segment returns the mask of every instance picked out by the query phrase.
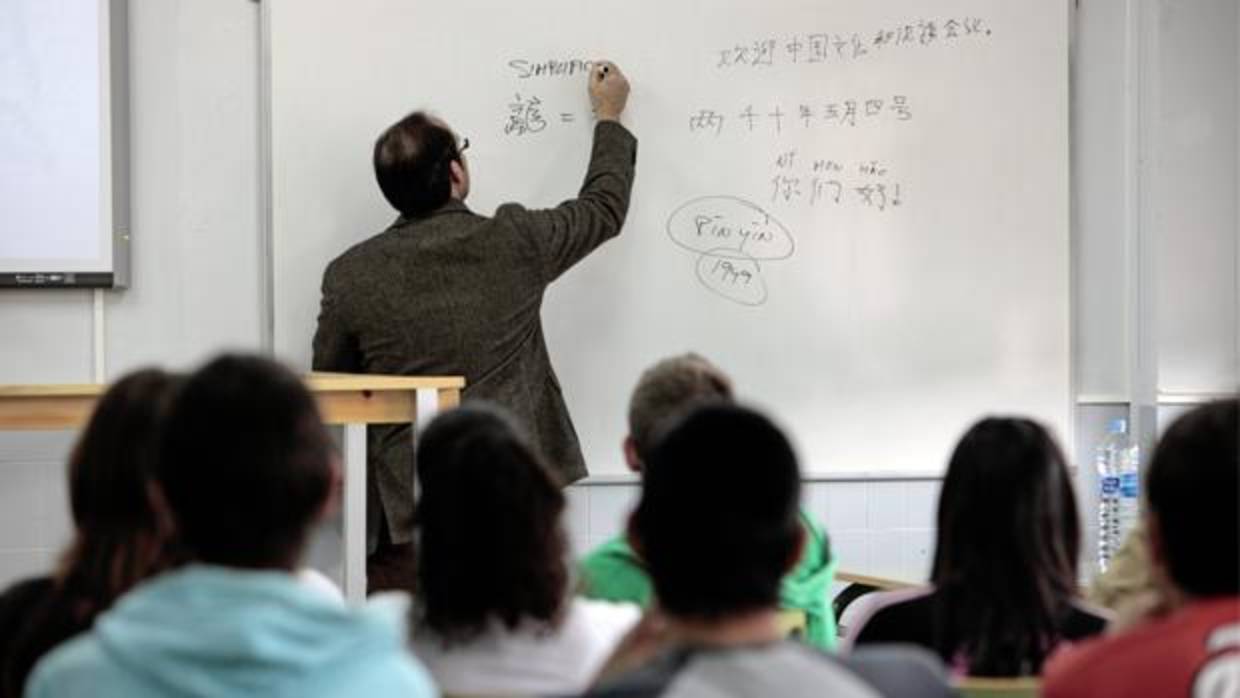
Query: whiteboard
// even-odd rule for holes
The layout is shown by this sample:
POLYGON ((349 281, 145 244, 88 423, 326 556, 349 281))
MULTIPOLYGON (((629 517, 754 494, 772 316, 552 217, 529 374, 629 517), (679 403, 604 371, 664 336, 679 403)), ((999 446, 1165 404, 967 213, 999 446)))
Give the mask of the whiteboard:
POLYGON ((995 411, 1031 414, 1068 436, 1070 406, 1067 3, 1041 0, 916 2, 912 0, 601 2, 573 0, 420 2, 407 0, 275 0, 265 3, 270 55, 275 331, 277 353, 308 367, 323 267, 348 246, 382 230, 394 217, 375 186, 369 158, 376 134, 413 108, 430 108, 471 141, 472 209, 487 215, 506 200, 547 207, 575 194, 584 173, 592 127, 582 70, 593 56, 615 59, 629 75, 634 87, 625 121, 640 140, 633 204, 624 232, 550 287, 544 307, 548 344, 593 474, 620 473, 626 397, 642 369, 665 355, 696 349, 731 373, 741 394, 789 427, 809 473, 941 473, 956 437, 976 418, 995 411))
POLYGON ((128 66, 125 61, 126 5, 122 0, 6 0, 0 4, 0 286, 123 286, 127 279, 127 189, 125 179, 127 94, 124 88, 128 66))

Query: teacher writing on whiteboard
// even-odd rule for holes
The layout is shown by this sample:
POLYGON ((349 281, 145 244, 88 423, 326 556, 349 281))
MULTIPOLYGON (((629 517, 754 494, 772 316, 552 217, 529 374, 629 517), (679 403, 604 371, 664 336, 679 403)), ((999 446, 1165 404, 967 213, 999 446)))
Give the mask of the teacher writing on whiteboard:
MULTIPOLYGON (((324 273, 320 313, 313 343, 314 370, 407 375, 462 375, 466 378, 465 399, 480 398, 498 403, 513 413, 566 485, 587 475, 578 440, 549 358, 539 314, 546 286, 608 239, 617 235, 626 216, 634 173, 637 140, 619 122, 629 94, 628 80, 614 64, 599 60, 588 74, 588 93, 597 118, 589 166, 577 197, 548 210, 532 210, 513 203, 501 205, 490 218, 472 213, 465 203, 470 187, 470 169, 464 152, 468 145, 447 124, 422 112, 413 112, 383 132, 374 146, 374 168, 380 190, 400 215, 388 229, 352 247, 331 262, 324 273)), ((371 589, 401 587, 412 581, 413 452, 410 426, 371 427, 368 436, 368 572, 371 589)))

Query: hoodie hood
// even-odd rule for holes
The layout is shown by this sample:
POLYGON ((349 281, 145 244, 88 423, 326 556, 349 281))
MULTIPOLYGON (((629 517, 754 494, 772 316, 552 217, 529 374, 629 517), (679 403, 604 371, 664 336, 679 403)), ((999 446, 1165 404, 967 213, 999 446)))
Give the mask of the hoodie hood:
POLYGON ((835 577, 836 559, 832 553, 826 533, 811 516, 802 510, 800 516, 802 527, 806 535, 802 556, 798 565, 786 575, 781 584, 780 593, 781 607, 804 610, 806 617, 806 642, 825 650, 834 650, 836 646, 836 627, 834 615, 829 603, 829 593, 835 577))
POLYGON ((135 589, 94 625, 101 652, 119 669, 156 694, 206 696, 279 695, 296 686, 315 686, 316 677, 329 677, 404 651, 408 597, 393 594, 361 608, 347 608, 285 573, 245 571, 205 566, 194 566, 161 576, 135 589))

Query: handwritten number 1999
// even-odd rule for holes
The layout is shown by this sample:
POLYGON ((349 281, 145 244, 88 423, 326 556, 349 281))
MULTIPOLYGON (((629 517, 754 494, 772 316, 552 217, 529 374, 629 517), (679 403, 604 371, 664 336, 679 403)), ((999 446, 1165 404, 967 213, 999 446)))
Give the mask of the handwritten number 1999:
POLYGON ((750 271, 742 269, 739 271, 731 261, 724 259, 718 259, 712 267, 712 273, 723 282, 735 285, 749 285, 753 280, 753 275, 750 271))

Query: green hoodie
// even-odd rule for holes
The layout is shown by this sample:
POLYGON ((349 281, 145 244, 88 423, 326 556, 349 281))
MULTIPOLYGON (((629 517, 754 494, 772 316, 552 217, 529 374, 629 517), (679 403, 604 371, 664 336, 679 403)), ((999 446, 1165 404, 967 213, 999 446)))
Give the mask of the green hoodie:
POLYGON ((26 698, 150 698, 169 696, 212 698, 259 696, 310 698, 337 696, 432 698, 438 694, 425 671, 406 649, 406 597, 383 598, 358 609, 348 608, 284 573, 245 571, 197 565, 155 578, 125 595, 113 609, 100 616, 92 630, 58 647, 37 665, 26 687, 26 698))
MULTIPOLYGON (((827 650, 834 650, 837 639, 835 620, 828 598, 836 567, 825 531, 806 512, 801 512, 801 521, 806 533, 805 547, 800 562, 782 581, 780 592, 780 608, 803 611, 806 615, 806 641, 811 645, 827 650)), ((648 608, 653 600, 653 587, 643 563, 628 544, 624 536, 620 535, 604 543, 589 553, 580 563, 581 594, 588 598, 618 602, 632 602, 648 608)))

